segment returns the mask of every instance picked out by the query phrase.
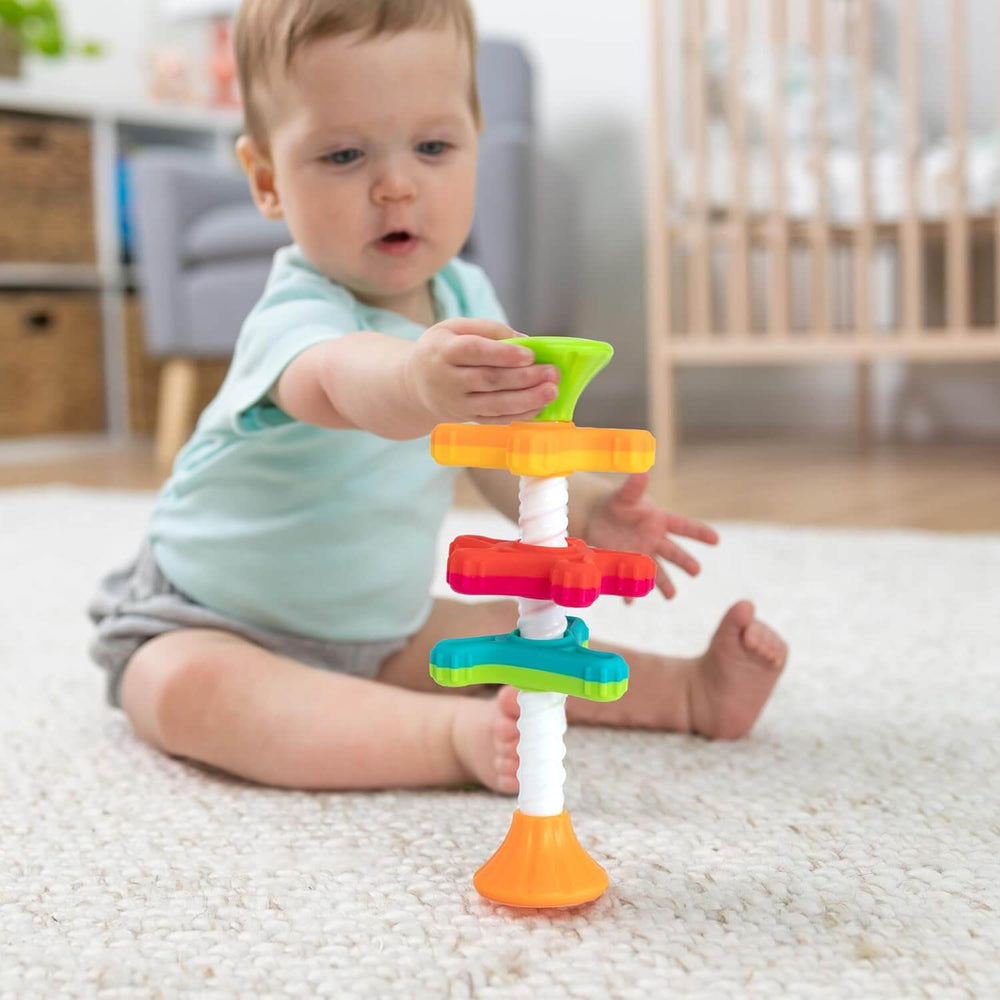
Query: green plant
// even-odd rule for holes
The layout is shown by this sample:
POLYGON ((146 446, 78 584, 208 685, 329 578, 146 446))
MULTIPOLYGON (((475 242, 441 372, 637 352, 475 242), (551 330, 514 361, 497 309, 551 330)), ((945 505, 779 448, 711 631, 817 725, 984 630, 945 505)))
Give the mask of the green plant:
POLYGON ((72 52, 93 56, 101 54, 101 45, 93 40, 72 45, 67 41, 58 4, 52 0, 0 0, 0 28, 5 27, 16 35, 23 50, 35 52, 48 57, 56 57, 72 52))

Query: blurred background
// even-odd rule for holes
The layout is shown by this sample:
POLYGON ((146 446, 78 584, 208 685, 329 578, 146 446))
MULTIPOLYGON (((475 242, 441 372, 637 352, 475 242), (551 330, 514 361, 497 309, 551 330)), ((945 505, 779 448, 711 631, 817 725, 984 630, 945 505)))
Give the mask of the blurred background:
MULTIPOLYGON (((487 84, 480 209, 467 254, 487 267, 516 326, 527 332, 595 337, 613 342, 617 358, 588 391, 577 416, 580 423, 654 427, 665 448, 656 487, 666 501, 702 517, 997 530, 1000 526, 1000 330, 997 311, 1000 219, 1000 106, 995 53, 1000 17, 995 0, 668 0, 617 4, 473 0, 484 45, 479 72, 487 84), (880 341, 858 354, 854 334, 880 341), (821 277, 812 263, 821 252, 828 268, 821 277), (827 315, 815 314, 821 289, 827 315)), ((3 0, 0 11, 0 485, 63 481, 102 486, 155 487, 226 368, 226 354, 285 234, 255 217, 231 151, 241 124, 230 45, 231 0, 3 0)))

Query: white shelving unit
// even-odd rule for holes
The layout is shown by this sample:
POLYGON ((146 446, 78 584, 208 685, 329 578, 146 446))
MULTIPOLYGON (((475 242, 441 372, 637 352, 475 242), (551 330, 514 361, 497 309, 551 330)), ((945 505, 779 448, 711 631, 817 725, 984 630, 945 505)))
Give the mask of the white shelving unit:
POLYGON ((100 287, 100 273, 98 267, 87 265, 31 263, 21 262, 0 262, 0 288, 22 287, 41 288, 95 289, 100 287))
POLYGON ((130 283, 130 272, 123 259, 119 206, 117 164, 120 154, 135 146, 152 144, 182 146, 210 151, 222 162, 234 161, 233 145, 243 123, 239 110, 156 103, 145 100, 46 92, 18 81, 0 81, 0 110, 75 119, 86 123, 90 128, 96 250, 95 265, 47 264, 43 262, 0 261, 0 287, 96 289, 100 296, 104 353, 104 378, 108 435, 119 440, 128 436, 128 385, 125 367, 124 326, 124 294, 130 283))

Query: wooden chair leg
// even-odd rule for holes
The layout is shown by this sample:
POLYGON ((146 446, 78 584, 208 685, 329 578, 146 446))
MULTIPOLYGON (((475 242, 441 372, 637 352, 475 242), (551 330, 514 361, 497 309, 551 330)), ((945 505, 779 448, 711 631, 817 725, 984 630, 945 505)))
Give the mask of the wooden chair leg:
POLYGON ((196 362, 189 358, 171 358, 164 363, 160 375, 156 437, 156 459, 158 467, 165 472, 169 470, 177 453, 190 435, 197 415, 196 408, 198 369, 196 362))
POLYGON ((872 375, 871 364, 868 360, 857 361, 855 372, 856 402, 855 425, 858 447, 863 451, 868 450, 872 443, 872 417, 871 408, 872 386, 872 375))

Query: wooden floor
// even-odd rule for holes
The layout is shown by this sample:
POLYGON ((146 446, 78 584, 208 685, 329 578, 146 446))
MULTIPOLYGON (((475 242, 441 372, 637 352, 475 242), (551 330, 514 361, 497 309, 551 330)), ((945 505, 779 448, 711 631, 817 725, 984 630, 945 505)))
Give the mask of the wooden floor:
MULTIPOLYGON (((945 444, 878 446, 863 454, 850 442, 837 440, 741 439, 687 441, 681 446, 675 474, 668 480, 661 500, 672 509, 706 520, 730 519, 801 524, 915 528, 954 531, 1000 531, 1000 444, 945 444)), ((153 489, 161 483, 147 442, 117 448, 91 440, 72 443, 0 443, 0 487, 56 483, 120 489, 153 489)), ((468 505, 481 503, 471 484, 460 481, 456 502, 468 505)))

